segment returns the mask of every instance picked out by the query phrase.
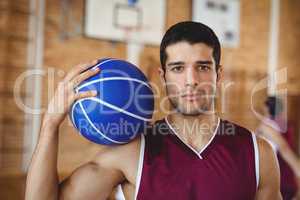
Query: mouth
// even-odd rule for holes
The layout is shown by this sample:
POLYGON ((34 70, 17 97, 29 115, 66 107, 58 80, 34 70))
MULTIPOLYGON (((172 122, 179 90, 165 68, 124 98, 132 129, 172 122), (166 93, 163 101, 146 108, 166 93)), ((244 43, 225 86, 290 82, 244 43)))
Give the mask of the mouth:
POLYGON ((200 94, 198 93, 185 93, 187 94, 183 94, 181 97, 186 100, 191 101, 195 101, 200 99, 200 94))

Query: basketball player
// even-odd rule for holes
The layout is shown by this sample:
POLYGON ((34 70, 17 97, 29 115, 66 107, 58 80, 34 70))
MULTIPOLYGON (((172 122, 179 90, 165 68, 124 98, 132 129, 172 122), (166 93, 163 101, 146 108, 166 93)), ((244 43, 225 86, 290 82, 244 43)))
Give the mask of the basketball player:
POLYGON ((275 96, 269 96, 265 102, 265 116, 262 121, 257 130, 257 135, 264 137, 271 145, 276 153, 278 160, 281 178, 281 193, 284 200, 293 200, 300 199, 299 187, 297 183, 297 178, 300 178, 300 160, 297 155, 293 150, 294 143, 295 139, 293 137, 294 132, 290 122, 286 118, 284 115, 284 107, 281 99, 275 96))
MULTIPOLYGON (((167 94, 173 108, 173 112, 165 118, 156 122, 146 133, 127 144, 107 148, 105 152, 98 155, 91 161, 76 169, 67 179, 59 183, 57 170, 58 138, 58 128, 65 117, 68 109, 74 100, 95 95, 92 91, 81 94, 74 94, 72 89, 83 80, 99 72, 95 71, 80 73, 95 63, 85 64, 77 66, 68 73, 49 105, 49 110, 62 112, 48 112, 44 117, 39 140, 29 170, 26 191, 26 200, 33 200, 61 199, 68 200, 83 200, 106 199, 117 185, 121 184, 126 199, 155 200, 192 200, 196 199, 207 200, 276 200, 281 199, 280 193, 278 164, 271 146, 264 140, 256 137, 246 129, 230 122, 221 119, 213 113, 215 88, 219 86, 222 76, 222 68, 220 64, 221 49, 218 39, 210 28, 200 23, 192 22, 181 22, 173 26, 167 31, 162 40, 160 50, 161 67, 160 76, 166 87, 167 94), (65 104, 56 104, 58 99, 66 99, 65 104)), ((231 101, 236 101, 238 97, 233 97, 231 101)))

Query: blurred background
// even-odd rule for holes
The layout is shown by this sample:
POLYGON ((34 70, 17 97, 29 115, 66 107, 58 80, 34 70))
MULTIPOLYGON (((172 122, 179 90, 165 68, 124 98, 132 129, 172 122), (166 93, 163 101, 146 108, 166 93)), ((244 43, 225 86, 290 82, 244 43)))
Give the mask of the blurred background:
MULTIPOLYGON (((159 44, 162 36, 167 28, 180 21, 189 20, 200 21, 209 25, 216 31, 222 42, 222 64, 224 68, 226 87, 217 98, 219 114, 224 118, 235 122, 248 128, 253 131, 257 129, 264 111, 264 101, 268 95, 279 95, 283 101, 285 118, 293 125, 292 139, 294 152, 299 154, 300 146, 300 70, 300 23, 300 0, 156 0, 151 2, 146 0, 134 1, 121 0, 117 1, 93 0, 0 0, 0 195, 0 199, 7 200, 23 199, 26 171, 33 151, 37 141, 43 112, 58 82, 68 70, 78 63, 97 58, 113 57, 128 60, 138 65, 152 83, 157 85, 156 110, 153 120, 161 119, 166 113, 161 110, 160 101, 165 96, 164 89, 160 83, 158 72, 160 66, 159 55, 159 44)), ((61 127, 60 135, 58 171, 62 179, 77 167, 86 162, 104 147, 93 144, 81 137, 72 126, 67 118, 61 127)))

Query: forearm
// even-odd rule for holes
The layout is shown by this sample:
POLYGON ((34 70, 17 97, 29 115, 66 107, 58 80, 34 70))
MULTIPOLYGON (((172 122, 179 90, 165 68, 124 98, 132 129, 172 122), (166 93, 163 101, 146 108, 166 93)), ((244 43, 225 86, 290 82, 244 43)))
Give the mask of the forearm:
POLYGON ((54 126, 49 122, 42 125, 39 141, 35 150, 29 169, 26 184, 26 190, 25 199, 28 200, 54 200, 58 199, 58 185, 59 183, 57 169, 58 140, 58 126, 54 126))

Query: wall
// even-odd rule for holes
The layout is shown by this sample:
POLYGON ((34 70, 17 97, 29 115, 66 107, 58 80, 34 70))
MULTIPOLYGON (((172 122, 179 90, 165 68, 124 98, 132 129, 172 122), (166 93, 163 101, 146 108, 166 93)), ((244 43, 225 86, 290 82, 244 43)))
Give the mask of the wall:
POLYGON ((288 106, 287 110, 289 119, 294 126, 295 134, 295 142, 296 150, 298 146, 298 151, 300 154, 300 78, 299 80, 300 72, 300 60, 299 56, 300 46, 299 40, 300 36, 300 16, 298 8, 300 7, 300 1, 287 0, 285 1, 281 1, 280 33, 279 46, 279 53, 278 64, 279 68, 286 68, 287 72, 287 79, 286 84, 281 84, 280 88, 287 89, 288 93, 288 106))
MULTIPOLYGON (((15 172, 20 171, 21 161, 22 163, 23 139, 24 115, 22 110, 16 105, 14 98, 14 83, 18 76, 28 69, 26 63, 28 37, 27 37, 29 9, 28 0, 23 0, 13 1, 3 0, 0 4, 0 52, 0 129, 0 145, 1 149, 0 154, 0 173, 15 172)), ((25 93, 24 86, 21 89, 21 98, 23 99, 32 94, 25 93)))
MULTIPOLYGON (((234 49, 222 48, 222 63, 224 67, 226 81, 234 83, 225 91, 225 105, 218 105, 220 114, 224 118, 232 120, 254 131, 259 122, 251 110, 250 98, 252 90, 257 82, 266 77, 267 65, 269 30, 270 0, 241 0, 240 37, 240 46, 234 49)), ((28 150, 22 147, 24 119, 24 113, 16 105, 13 98, 13 86, 17 77, 26 70, 26 50, 28 42, 27 36, 28 24, 28 0, 0 0, 0 7, 0 149, 0 175, 5 177, 9 174, 15 174, 20 171, 22 152, 28 150)), ((63 2, 69 1, 55 0, 48 0, 46 6, 45 31, 45 45, 44 68, 48 75, 43 78, 43 94, 42 103, 45 108, 56 84, 61 80, 63 74, 69 70, 75 65, 81 62, 100 57, 113 57, 126 59, 126 43, 91 39, 82 35, 84 0, 71 0, 69 5, 69 9, 63 10, 63 2), (48 81, 50 73, 55 73, 54 84, 48 81)), ((288 71, 287 83, 280 86, 288 89, 289 118, 293 121, 299 131, 300 108, 299 101, 300 91, 299 74, 300 59, 297 54, 300 50, 299 39, 300 33, 300 15, 298 11, 300 2, 292 0, 281 0, 281 7, 278 67, 287 67, 288 71)), ((60 131, 59 164, 58 168, 62 177, 68 175, 72 170, 93 157, 97 151, 102 151, 104 147, 92 144, 78 135, 67 118, 62 125, 60 131)), ((159 48, 155 46, 145 46, 140 58, 140 66, 152 82, 160 84, 158 77, 159 59, 159 48)), ((176 22, 191 19, 191 0, 167 0, 166 29, 176 22)), ((267 91, 263 90, 254 94, 254 107, 259 112, 267 91)), ((17 189, 1 184, 2 191, 22 190, 22 181, 17 183, 17 189)), ((155 114, 154 119, 159 119, 165 115, 161 111, 155 114)), ((30 95, 23 90, 23 97, 30 95)), ((158 109, 160 97, 155 103, 158 109)), ((11 195, 9 199, 20 199, 11 195)), ((164 94, 165 90, 161 89, 160 93, 164 94)), ((7 179, 1 177, 2 183, 7 179)))
MULTIPOLYGON (((26 71, 27 67, 26 63, 28 38, 27 38, 29 7, 29 0, 16 0, 12 1, 8 0, 1 0, 0 3, 0 199, 10 199, 12 200, 23 199, 24 187, 25 180, 24 175, 21 175, 22 156, 22 152, 27 150, 23 146, 23 128, 25 124, 24 115, 23 111, 15 104, 14 97, 14 83, 19 75, 26 71)), ((25 92, 24 87, 21 87, 21 98, 23 99, 30 96, 31 94, 25 92)))
MULTIPOLYGON (((253 108, 258 112, 262 112, 262 105, 267 93, 265 89, 253 94, 253 88, 259 81, 267 76, 270 3, 270 0, 254 1, 247 1, 243 0, 241 4, 240 33, 240 43, 239 47, 234 49, 226 48, 222 48, 222 64, 224 68, 226 81, 232 83, 223 95, 226 101, 224 105, 219 105, 219 111, 221 116, 238 123, 254 131, 259 121, 252 111, 253 108), (253 100, 254 105, 251 109, 251 96, 253 100)), ((60 27, 67 27, 67 32, 74 32, 74 24, 78 25, 82 24, 83 18, 84 1, 80 0, 76 0, 69 6, 73 13, 70 13, 73 19, 73 31, 71 26, 67 22, 63 25, 60 21, 62 17, 60 1, 48 1, 47 7, 46 28, 45 67, 53 67, 65 71, 69 70, 72 66, 85 60, 93 59, 99 57, 117 57, 122 59, 126 59, 126 44, 92 39, 85 37, 79 34, 62 39, 63 29, 60 27)), ((67 120, 62 127, 61 139, 59 168, 63 171, 68 171, 91 157, 95 151, 101 151, 101 147, 96 146, 86 141, 74 133, 74 130, 67 120), (75 156, 69 157, 70 152, 75 152, 75 156), (92 155, 87 157, 87 154, 92 155)), ((298 71, 297 66, 299 59, 290 59, 291 52, 296 52, 299 47, 295 41, 299 32, 299 26, 293 26, 295 22, 299 17, 294 6, 294 1, 282 1, 281 10, 281 20, 280 33, 284 32, 289 27, 291 34, 289 38, 289 43, 282 44, 283 37, 280 38, 279 67, 283 63, 289 70, 298 71), (292 17, 292 23, 285 23, 285 18, 290 19, 292 17), (291 45, 293 50, 290 49, 291 45)), ((151 46, 146 45, 140 57, 140 67, 147 74, 149 79, 156 84, 161 84, 157 75, 160 64, 159 59, 159 47, 151 46)), ((191 12, 192 0, 168 0, 167 4, 166 29, 176 22, 191 19, 191 12)), ((289 78, 289 89, 295 87, 292 94, 297 95, 299 92, 299 82, 290 82, 297 78, 289 78)), ((159 119, 165 115, 161 112, 157 112, 153 119, 159 119)), ((155 105, 157 109, 162 98, 158 98, 155 105)), ((158 91, 164 95, 164 89, 158 91)), ((45 106, 47 101, 44 99, 45 106)))
MULTIPOLYGON (((220 115, 223 117, 238 123, 254 131, 259 121, 252 111, 251 104, 251 97, 253 98, 254 108, 257 112, 261 112, 263 101, 266 96, 266 90, 262 90, 253 94, 253 89, 257 82, 266 77, 267 73, 268 48, 270 4, 269 0, 257 1, 241 1, 240 36, 240 43, 239 47, 234 49, 226 48, 222 48, 222 64, 224 68, 226 81, 232 83, 223 95, 226 101, 223 105, 218 104, 220 115)), ((74 34, 74 28, 76 24, 80 26, 83 20, 84 1, 76 0, 70 4, 71 14, 73 25, 69 23, 61 24, 62 15, 60 1, 48 1, 47 7, 46 26, 45 67, 53 67, 59 70, 67 71, 76 64, 85 60, 93 59, 99 57, 117 57, 122 59, 126 59, 126 43, 97 40, 84 37, 79 32, 73 36, 63 38, 62 35, 68 32, 74 34), (66 27, 67 31, 61 28, 66 27)), ((90 152, 101 151, 101 148, 90 143, 75 134, 70 122, 67 120, 62 127, 61 139, 59 168, 63 171, 68 171, 86 160, 91 158, 84 156, 90 152), (75 156, 69 157, 70 152, 75 152, 75 156)), ((149 79, 154 83, 161 84, 157 75, 160 64, 159 59, 159 48, 154 46, 146 46, 140 56, 140 67, 147 74, 149 79)), ((166 29, 176 22, 191 19, 191 9, 192 1, 183 0, 175 1, 169 0, 167 3, 166 29)), ((282 36, 280 40, 279 67, 282 62, 290 69, 298 72, 296 66, 300 59, 289 59, 291 52, 295 52, 299 47, 296 42, 296 34, 299 34, 299 29, 295 26, 290 31, 292 33, 289 39, 291 44, 287 44, 282 45, 282 36), (292 44, 294 51, 290 50, 292 44)), ((294 21, 299 18, 292 1, 282 1, 281 26, 280 33, 285 31, 287 24, 282 21, 286 18, 290 18, 292 14, 294 21), (289 12, 294 9, 294 12, 289 12)), ((298 94, 299 83, 294 82, 289 83, 289 88, 296 87, 293 91, 294 96, 298 94)), ((159 112, 155 114, 154 119, 158 119, 164 116, 164 113, 159 112)), ((156 108, 158 108, 161 98, 156 100, 156 108)), ((47 98, 45 94, 44 99, 44 105, 46 106, 47 98)), ((164 94, 163 88, 160 93, 164 94)), ((90 153, 91 157, 94 153, 90 153)), ((289 78, 289 81, 294 79, 289 78)))

